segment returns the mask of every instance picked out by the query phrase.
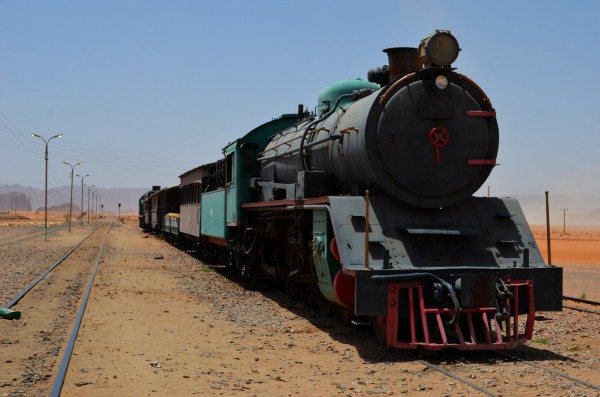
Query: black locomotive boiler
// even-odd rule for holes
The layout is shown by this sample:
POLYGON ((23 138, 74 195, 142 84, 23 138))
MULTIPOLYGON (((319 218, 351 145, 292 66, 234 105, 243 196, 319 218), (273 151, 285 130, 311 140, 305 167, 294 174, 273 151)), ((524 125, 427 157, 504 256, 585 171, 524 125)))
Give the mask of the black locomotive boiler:
POLYGON ((223 165, 212 168, 224 171, 223 185, 201 196, 202 215, 200 233, 203 244, 219 244, 222 256, 248 277, 267 274, 282 281, 291 294, 317 303, 323 312, 345 311, 363 322, 372 322, 379 340, 391 347, 432 349, 508 349, 521 345, 532 336, 536 310, 562 310, 562 269, 546 265, 517 200, 510 198, 474 197, 496 164, 499 138, 496 110, 482 88, 452 67, 460 51, 457 39, 448 31, 437 31, 420 42, 418 48, 387 48, 389 65, 369 71, 369 81, 347 80, 335 83, 321 92, 315 115, 299 109, 298 116, 285 115, 257 128, 225 147, 223 165), (221 216, 216 233, 214 221, 221 216))

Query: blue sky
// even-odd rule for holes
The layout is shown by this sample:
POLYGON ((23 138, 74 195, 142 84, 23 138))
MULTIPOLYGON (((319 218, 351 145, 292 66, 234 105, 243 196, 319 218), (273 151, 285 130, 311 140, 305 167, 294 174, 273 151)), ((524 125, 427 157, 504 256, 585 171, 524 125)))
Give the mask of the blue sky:
POLYGON ((1 1, 0 11, 0 183, 44 187, 43 141, 31 137, 32 131, 46 137, 62 132, 64 137, 50 142, 49 187, 67 185, 70 169, 61 161, 86 163, 75 171, 90 175, 88 183, 103 187, 141 187, 177 185, 179 174, 198 165, 219 159, 222 146, 271 118, 294 112, 300 102, 313 109, 320 89, 339 79, 366 78, 367 69, 388 63, 382 48, 414 45, 437 28, 451 30, 463 49, 454 66, 480 84, 497 110, 500 129, 499 164, 486 184, 494 195, 543 194, 546 189, 556 194, 599 195, 600 135, 598 124, 600 83, 596 70, 600 62, 600 2, 594 1, 428 1, 202 1, 1 1))

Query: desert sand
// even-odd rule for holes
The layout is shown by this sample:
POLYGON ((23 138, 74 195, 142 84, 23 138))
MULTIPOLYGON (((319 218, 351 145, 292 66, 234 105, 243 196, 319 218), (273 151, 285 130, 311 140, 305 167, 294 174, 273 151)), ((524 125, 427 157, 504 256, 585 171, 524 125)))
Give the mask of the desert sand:
MULTIPOLYGON (((112 227, 109 246, 103 259, 65 383, 64 395, 104 396, 109 395, 221 395, 225 396, 366 395, 468 395, 468 388, 423 368, 411 353, 398 352, 374 345, 368 330, 344 329, 283 298, 270 298, 267 292, 246 290, 176 248, 139 230, 136 214, 128 214, 126 222, 112 227)), ((35 328, 32 318, 48 300, 23 305, 23 322, 2 322, 4 374, 0 379, 0 386, 4 395, 47 395, 58 358, 55 348, 66 339, 65 327, 35 328), (37 335, 41 345, 24 352, 25 338, 18 331, 37 335), (10 347, 16 352, 14 359, 7 355, 10 347)), ((554 358, 539 361, 597 384, 598 362, 597 324, 581 313, 566 311, 561 313, 542 313, 527 351, 534 352, 551 349, 554 358)), ((564 266, 566 294, 600 301, 596 291, 600 273, 600 227, 552 232, 553 265, 564 266)), ((576 386, 546 378, 534 368, 524 369, 514 363, 487 358, 477 363, 456 365, 452 370, 463 376, 497 389, 499 395, 585 395, 576 386)), ((545 250, 545 227, 533 227, 538 243, 545 250)), ((42 212, 18 223, 43 225, 44 216, 42 212)), ((63 214, 49 214, 49 222, 65 223, 63 214)), ((49 239, 55 243, 65 235, 64 229, 49 239)), ((75 227, 75 231, 89 230, 75 227)))

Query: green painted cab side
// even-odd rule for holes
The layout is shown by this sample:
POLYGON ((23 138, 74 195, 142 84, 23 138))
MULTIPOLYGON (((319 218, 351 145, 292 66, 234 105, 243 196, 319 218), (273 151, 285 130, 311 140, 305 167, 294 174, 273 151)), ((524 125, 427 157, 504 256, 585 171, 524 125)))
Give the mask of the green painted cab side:
POLYGON ((339 262, 333 256, 330 250, 329 243, 332 236, 330 230, 328 216, 328 211, 324 209, 313 210, 313 259, 318 279, 319 288, 322 293, 329 301, 340 304, 334 293, 333 283, 335 276, 341 267, 339 262))
POLYGON ((223 215, 225 208, 225 193, 223 189, 213 191, 202 194, 201 221, 201 234, 205 236, 217 237, 218 238, 225 239, 226 233, 225 221, 223 215))
POLYGON ((209 192, 202 193, 202 202, 200 231, 202 235, 225 239, 229 239, 227 227, 240 227, 244 225, 245 219, 241 205, 245 203, 258 201, 259 193, 250 188, 251 179, 260 176, 257 159, 260 152, 264 150, 273 135, 295 124, 298 120, 298 114, 285 114, 252 130, 242 137, 226 145, 223 150, 225 157, 226 178, 225 186, 209 192))
POLYGON ((285 114, 254 129, 242 137, 226 146, 223 151, 227 161, 232 163, 227 165, 233 173, 226 184, 226 223, 231 226, 241 226, 245 221, 241 204, 258 201, 259 196, 258 192, 250 188, 251 179, 259 177, 260 173, 257 160, 259 153, 263 151, 274 134, 295 124, 298 120, 298 114, 285 114))

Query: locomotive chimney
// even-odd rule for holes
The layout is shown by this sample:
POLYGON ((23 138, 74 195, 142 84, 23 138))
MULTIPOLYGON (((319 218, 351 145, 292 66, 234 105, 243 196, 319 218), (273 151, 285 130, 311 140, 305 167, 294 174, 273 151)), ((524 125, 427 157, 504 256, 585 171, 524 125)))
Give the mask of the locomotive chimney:
POLYGON ((415 70, 419 69, 420 66, 417 48, 405 47, 396 47, 392 48, 388 48, 383 50, 388 55, 389 69, 389 80, 391 81, 397 77, 407 74, 415 70))

